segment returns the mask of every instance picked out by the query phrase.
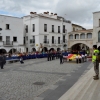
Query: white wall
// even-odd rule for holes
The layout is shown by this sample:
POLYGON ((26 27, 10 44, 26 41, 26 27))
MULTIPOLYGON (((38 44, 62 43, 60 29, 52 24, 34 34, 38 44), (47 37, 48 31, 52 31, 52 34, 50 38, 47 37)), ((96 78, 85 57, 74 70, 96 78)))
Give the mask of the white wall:
MULTIPOLYGON (((1 33, 0 36, 2 36, 2 41, 6 41, 6 36, 10 36, 10 41, 12 42, 13 41, 13 37, 17 37, 17 42, 13 42, 13 47, 14 48, 18 47, 19 45, 23 45, 23 35, 24 37, 23 32, 23 19, 21 18, 14 17, 2 15, 0 15, 0 28, 2 28, 2 32, 1 30, 0 33, 1 33), (6 29, 6 24, 9 24, 9 30, 6 29)), ((4 46, 3 43, 0 43, 3 49, 4 48, 5 48, 8 52, 9 48, 12 48, 12 47, 5 47, 4 46)))
POLYGON ((98 33, 100 30, 99 22, 100 16, 100 12, 96 12, 98 13, 93 13, 93 41, 94 39, 93 44, 95 45, 96 43, 99 47, 100 43, 98 41, 98 33))

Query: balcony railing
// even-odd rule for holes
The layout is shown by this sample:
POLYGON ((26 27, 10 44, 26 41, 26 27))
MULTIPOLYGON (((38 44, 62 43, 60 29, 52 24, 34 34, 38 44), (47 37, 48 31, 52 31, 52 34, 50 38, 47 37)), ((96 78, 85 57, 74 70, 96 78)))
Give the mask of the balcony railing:
POLYGON ((3 41, 3 45, 6 46, 13 46, 13 41, 3 41))
POLYGON ((35 44, 35 40, 34 39, 30 39, 30 44, 35 44))
POLYGON ((49 40, 48 39, 46 40, 44 39, 43 43, 45 44, 49 44, 49 40))

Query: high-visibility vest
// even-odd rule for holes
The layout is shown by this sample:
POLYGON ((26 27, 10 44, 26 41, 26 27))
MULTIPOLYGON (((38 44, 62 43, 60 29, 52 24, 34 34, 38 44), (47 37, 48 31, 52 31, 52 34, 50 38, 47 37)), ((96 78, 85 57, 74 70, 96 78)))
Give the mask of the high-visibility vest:
POLYGON ((93 53, 92 58, 92 62, 96 62, 94 61, 99 60, 99 50, 94 50, 93 53))

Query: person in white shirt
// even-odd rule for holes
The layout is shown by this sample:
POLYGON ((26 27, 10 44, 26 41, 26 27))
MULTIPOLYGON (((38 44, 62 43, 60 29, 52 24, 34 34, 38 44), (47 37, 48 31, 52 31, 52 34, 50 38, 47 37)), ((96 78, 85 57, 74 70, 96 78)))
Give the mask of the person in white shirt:
POLYGON ((87 59, 87 53, 85 53, 85 58, 84 60, 86 63, 87 59))
POLYGON ((79 61, 79 58, 77 53, 76 58, 76 62, 78 65, 79 61))
POLYGON ((82 62, 84 62, 85 55, 82 54, 82 62))

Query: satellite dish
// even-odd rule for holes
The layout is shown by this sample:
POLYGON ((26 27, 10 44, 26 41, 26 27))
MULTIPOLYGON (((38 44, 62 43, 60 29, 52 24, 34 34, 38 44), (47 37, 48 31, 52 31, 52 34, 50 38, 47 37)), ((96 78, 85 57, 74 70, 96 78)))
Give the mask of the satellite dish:
POLYGON ((0 28, 0 32, 2 29, 3 28, 0 28))

